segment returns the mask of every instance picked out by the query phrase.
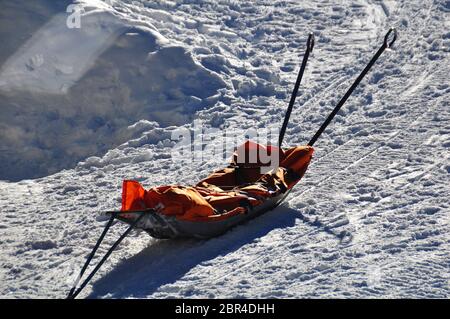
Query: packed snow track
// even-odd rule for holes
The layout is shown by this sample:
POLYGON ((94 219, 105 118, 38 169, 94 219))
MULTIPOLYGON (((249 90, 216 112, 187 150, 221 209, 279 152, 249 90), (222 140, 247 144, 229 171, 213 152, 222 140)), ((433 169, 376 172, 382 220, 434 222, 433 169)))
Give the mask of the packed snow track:
MULTIPOLYGON (((204 78, 190 90, 180 88, 171 98, 161 98, 178 116, 176 121, 163 122, 170 117, 153 111, 151 103, 131 94, 124 102, 135 113, 120 125, 134 128, 131 133, 121 133, 112 141, 105 137, 106 148, 80 149, 76 167, 64 164, 51 175, 14 182, 0 181, 0 296, 6 298, 64 298, 105 224, 98 212, 119 208, 121 180, 134 178, 148 187, 164 184, 192 184, 226 163, 224 158, 211 156, 192 163, 174 161, 171 156, 174 144, 171 135, 179 127, 192 128, 194 118, 205 126, 232 131, 280 127, 309 32, 314 32, 316 40, 285 138, 285 146, 301 145, 307 142, 381 44, 388 27, 396 27, 399 35, 394 47, 383 54, 316 144, 315 156, 303 180, 296 186, 282 206, 219 237, 208 240, 156 240, 143 233, 134 232, 121 244, 80 297, 101 298, 450 298, 450 89, 448 79, 450 62, 449 1, 359 0, 327 1, 262 0, 249 2, 228 0, 116 1, 80 1, 86 8, 110 14, 129 26, 146 28, 153 39, 165 39, 162 44, 145 50, 157 50, 162 62, 172 53, 190 65, 188 70, 204 78), (183 111, 173 108, 172 101, 183 104, 183 111)), ((99 251, 100 257, 126 227, 117 223, 99 251)), ((170 77, 156 71, 150 78, 167 87, 170 77)), ((106 88, 97 98, 109 105, 108 94, 122 94, 106 88)), ((86 144, 90 139, 74 137, 69 146, 86 144)), ((186 81, 185 73, 173 73, 179 85, 186 81)), ((80 128, 88 124, 88 119, 79 119, 80 128)), ((120 64, 120 57, 114 55, 114 63, 120 64)), ((133 85, 133 77, 122 83, 133 85)), ((213 136, 219 143, 225 137, 213 136)), ((0 122, 0 131, 8 123, 0 122)), ((10 168, 21 169, 14 162, 10 168)), ((115 121, 113 113, 107 121, 115 121)))

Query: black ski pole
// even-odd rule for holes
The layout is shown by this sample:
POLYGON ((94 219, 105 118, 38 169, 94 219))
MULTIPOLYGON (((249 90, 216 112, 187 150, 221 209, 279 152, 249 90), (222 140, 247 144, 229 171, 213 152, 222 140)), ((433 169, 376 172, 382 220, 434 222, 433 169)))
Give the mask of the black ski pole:
POLYGON ((314 43, 315 39, 313 33, 310 33, 307 42, 307 46, 300 69, 291 97, 284 119, 281 130, 280 130, 278 146, 281 147, 292 110, 297 96, 300 85, 304 72, 309 55, 313 51, 314 43))
POLYGON ((116 248, 136 225, 145 215, 146 214, 140 214, 140 215, 128 228, 111 247, 97 265, 83 282, 78 289, 68 296, 67 299, 74 299, 85 287, 89 282, 104 263, 109 257, 111 254, 116 248))
POLYGON ((320 136, 344 104, 357 86, 380 56, 384 51, 387 48, 391 47, 395 41, 397 37, 397 33, 395 29, 396 28, 392 28, 386 33, 383 44, 376 53, 368 64, 357 78, 349 89, 345 94, 319 129, 315 134, 308 144, 309 146, 313 146, 316 141, 320 136), (388 43, 388 39, 392 32, 393 34, 393 39, 388 43))
POLYGON ((92 251, 89 255, 77 278, 77 279, 70 291, 67 297, 69 299, 74 292, 81 279, 95 254, 102 242, 113 222, 115 218, 119 212, 115 212, 113 213, 112 213, 110 218, 103 231, 92 251))

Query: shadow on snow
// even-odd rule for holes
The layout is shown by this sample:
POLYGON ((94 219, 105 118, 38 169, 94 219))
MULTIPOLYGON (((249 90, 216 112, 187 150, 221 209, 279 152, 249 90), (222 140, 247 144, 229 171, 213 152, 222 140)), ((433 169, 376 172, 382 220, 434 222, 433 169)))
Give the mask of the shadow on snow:
POLYGON ((338 234, 329 229, 325 224, 317 220, 311 221, 298 211, 282 206, 242 225, 238 226, 221 236, 207 240, 184 239, 168 240, 159 240, 136 255, 119 263, 115 269, 93 284, 93 291, 87 298, 97 298, 107 295, 114 298, 124 298, 129 297, 142 298, 157 292, 160 287, 176 282, 191 271, 196 266, 214 259, 234 252, 247 244, 254 242, 263 237, 273 230, 295 227, 297 218, 319 231, 323 231, 334 236, 339 240, 342 240, 342 233, 338 234))

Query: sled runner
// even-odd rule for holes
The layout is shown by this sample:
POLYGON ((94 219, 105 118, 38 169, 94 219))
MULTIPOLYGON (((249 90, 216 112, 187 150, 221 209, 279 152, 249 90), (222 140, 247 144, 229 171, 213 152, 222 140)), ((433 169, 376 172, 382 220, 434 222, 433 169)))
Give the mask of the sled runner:
POLYGON ((107 212, 110 218, 94 248, 83 267, 75 284, 69 293, 68 298, 75 298, 87 284, 113 251, 132 229, 142 229, 155 238, 170 238, 183 237, 208 238, 220 235, 235 226, 275 208, 284 200, 294 186, 301 180, 307 169, 314 151, 313 146, 317 140, 382 53, 395 42, 397 35, 395 29, 390 29, 385 36, 383 44, 306 146, 298 146, 284 150, 281 146, 309 55, 314 46, 314 35, 309 35, 306 49, 298 76, 280 132, 278 146, 264 146, 248 141, 236 150, 228 167, 212 173, 206 178, 191 186, 169 185, 146 189, 136 181, 124 181, 122 192, 122 207, 120 211, 107 212), (115 219, 128 224, 128 230, 115 242, 81 285, 77 287, 89 264, 115 219), (277 159, 279 165, 267 171, 260 154, 268 154, 277 159), (250 161, 250 154, 257 154, 256 161, 250 161), (392 40, 388 40, 392 34, 392 40))

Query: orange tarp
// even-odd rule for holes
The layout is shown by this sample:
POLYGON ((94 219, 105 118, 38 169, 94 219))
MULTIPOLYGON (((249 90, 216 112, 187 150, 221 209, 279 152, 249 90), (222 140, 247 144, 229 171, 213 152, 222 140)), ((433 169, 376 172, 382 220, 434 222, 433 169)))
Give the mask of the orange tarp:
POLYGON ((293 147, 285 151, 272 146, 265 147, 252 142, 247 142, 234 152, 231 164, 228 168, 217 171, 201 181, 195 186, 190 187, 174 185, 156 187, 146 190, 136 181, 123 181, 122 211, 131 211, 147 209, 151 208, 162 214, 175 216, 180 219, 187 220, 203 220, 220 215, 224 217, 246 212, 245 206, 255 206, 261 204, 265 198, 283 193, 294 186, 305 173, 313 153, 313 148, 308 146, 293 147), (258 155, 257 161, 249 158, 248 153, 251 150, 279 156, 279 167, 273 169, 266 174, 262 174, 260 168, 264 164, 258 155))

